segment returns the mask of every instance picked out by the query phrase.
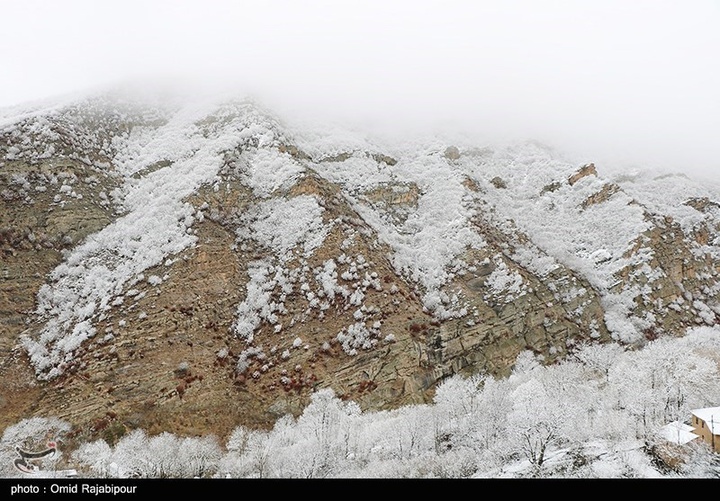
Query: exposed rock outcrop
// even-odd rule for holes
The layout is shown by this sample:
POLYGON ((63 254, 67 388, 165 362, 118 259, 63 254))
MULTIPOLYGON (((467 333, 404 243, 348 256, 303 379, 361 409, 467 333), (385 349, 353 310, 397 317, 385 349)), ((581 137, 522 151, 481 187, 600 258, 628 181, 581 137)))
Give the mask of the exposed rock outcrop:
POLYGON ((574 174, 569 178, 568 177, 568 182, 571 186, 578 182, 579 180, 589 176, 597 176, 596 166, 592 163, 586 165, 581 168, 574 174))
POLYGON ((503 150, 447 148, 392 157, 373 145, 326 148, 291 136, 277 120, 249 103, 233 103, 184 122, 172 110, 111 106, 103 99, 24 119, 0 131, 0 347, 6 355, 0 364, 0 424, 8 425, 26 416, 51 414, 69 421, 89 437, 116 437, 133 427, 184 434, 227 433, 239 424, 265 428, 285 413, 300 413, 314 390, 326 387, 370 410, 431 401, 435 385, 450 375, 482 372, 507 376, 520 352, 530 349, 548 363, 560 360, 581 343, 617 341, 634 345, 661 335, 681 335, 687 326, 718 321, 718 205, 705 195, 690 199, 684 209, 700 216, 682 223, 629 197, 620 183, 602 181, 593 163, 580 168, 545 158, 521 172, 522 163, 545 153, 518 154, 516 163, 503 150), (624 208, 622 238, 601 219, 618 207, 624 208), (586 233, 562 227, 575 221, 586 233))

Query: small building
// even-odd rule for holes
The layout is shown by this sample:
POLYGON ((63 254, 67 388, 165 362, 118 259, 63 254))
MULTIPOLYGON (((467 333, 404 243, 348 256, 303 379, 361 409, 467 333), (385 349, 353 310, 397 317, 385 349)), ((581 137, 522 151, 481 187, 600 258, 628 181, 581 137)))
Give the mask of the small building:
POLYGON ((678 421, 674 421, 661 428, 658 432, 659 437, 663 439, 654 446, 653 453, 669 467, 676 470, 686 459, 687 451, 683 446, 699 439, 699 435, 695 434, 693 427, 684 423, 678 421))
POLYGON ((713 407, 711 408, 696 409, 691 411, 692 417, 692 421, 693 433, 701 437, 702 440, 711 446, 712 450, 717 453, 720 453, 720 407, 713 407))
POLYGON ((659 433, 662 438, 674 445, 680 446, 688 443, 698 438, 700 436, 694 433, 694 427, 677 421, 668 424, 659 430, 659 433))

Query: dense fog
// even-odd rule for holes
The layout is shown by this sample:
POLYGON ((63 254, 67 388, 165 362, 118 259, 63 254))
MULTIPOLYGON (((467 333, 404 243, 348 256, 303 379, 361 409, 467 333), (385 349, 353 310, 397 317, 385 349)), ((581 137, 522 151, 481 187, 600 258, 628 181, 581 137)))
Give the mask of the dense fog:
POLYGON ((562 149, 583 161, 591 159, 604 169, 652 168, 717 178, 720 123, 720 70, 715 62, 720 44, 720 4, 709 0, 687 2, 647 1, 566 2, 517 0, 502 2, 432 1, 261 2, 203 1, 130 1, 113 3, 72 0, 57 2, 34 0, 3 6, 5 26, 0 34, 3 70, 0 74, 0 108, 60 95, 87 91, 122 82, 164 81, 205 90, 253 93, 286 115, 340 120, 379 131, 463 133, 478 137, 478 142, 531 137, 562 149))

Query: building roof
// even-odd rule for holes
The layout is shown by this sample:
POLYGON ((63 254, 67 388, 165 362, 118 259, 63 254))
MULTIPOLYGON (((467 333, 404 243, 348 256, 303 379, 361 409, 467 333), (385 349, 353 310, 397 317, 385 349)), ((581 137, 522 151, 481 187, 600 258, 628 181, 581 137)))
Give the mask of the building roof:
POLYGON ((709 408, 697 409, 691 411, 691 413, 700 419, 704 421, 712 433, 715 434, 720 435, 720 407, 713 407, 709 408))
POLYGON ((694 428, 681 422, 676 421, 666 425, 662 428, 658 432, 661 437, 670 442, 679 445, 685 444, 699 437, 697 434, 693 433, 694 428))

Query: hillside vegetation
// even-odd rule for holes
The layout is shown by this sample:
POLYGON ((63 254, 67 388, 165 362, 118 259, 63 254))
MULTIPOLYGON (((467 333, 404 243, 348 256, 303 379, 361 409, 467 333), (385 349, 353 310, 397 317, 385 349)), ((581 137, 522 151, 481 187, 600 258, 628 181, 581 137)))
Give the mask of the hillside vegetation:
MULTIPOLYGON (((586 458, 591 440, 610 440, 614 451, 623 440, 646 440, 664 419, 685 419, 690 407, 717 405, 717 395, 700 383, 716 376, 715 326, 719 316, 720 186, 678 175, 608 174, 593 163, 576 164, 539 143, 475 144, 461 138, 419 137, 398 141, 327 125, 289 124, 251 100, 173 102, 111 93, 2 115, 0 122, 0 343, 0 426, 9 431, 29 419, 57 419, 67 427, 63 435, 93 472, 105 475, 110 463, 127 472, 135 470, 116 457, 131 443, 194 440, 206 447, 216 474, 300 476, 382 475, 378 467, 398 475, 510 475, 488 465, 526 457, 537 473, 550 449, 586 458), (317 431, 305 450, 299 437, 319 413, 333 413, 332 429, 317 431), (303 451, 282 459, 293 443, 303 451), (396 437, 397 443, 381 445, 380 436, 396 437), (694 355, 673 359, 673 350, 694 355)), ((570 470, 591 476, 613 471, 589 467, 570 470)), ((642 467, 616 466, 643 476, 642 467)))

